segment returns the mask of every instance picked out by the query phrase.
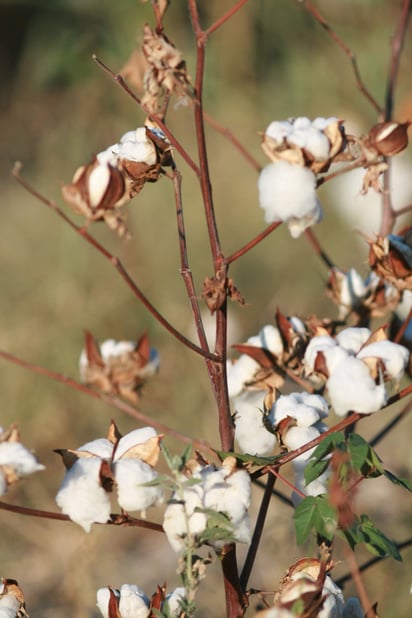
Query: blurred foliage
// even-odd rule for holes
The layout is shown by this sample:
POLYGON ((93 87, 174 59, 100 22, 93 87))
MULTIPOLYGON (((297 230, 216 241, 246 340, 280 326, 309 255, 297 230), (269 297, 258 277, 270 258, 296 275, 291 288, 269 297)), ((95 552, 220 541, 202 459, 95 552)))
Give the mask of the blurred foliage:
MULTIPOLYGON (((0 131, 3 143, 0 154, 2 232, 0 277, 1 347, 26 359, 75 377, 85 328, 98 338, 137 339, 145 329, 162 356, 161 373, 144 391, 142 410, 190 435, 201 436, 217 445, 216 415, 203 362, 176 343, 141 308, 111 266, 41 204, 21 189, 9 176, 14 160, 23 161, 23 175, 47 196, 60 202, 60 185, 70 180, 75 169, 132 127, 142 125, 145 116, 92 60, 93 52, 116 71, 123 67, 141 37, 142 24, 152 21, 150 2, 98 0, 0 0, 0 131)), ((205 100, 207 112, 232 131, 263 165, 259 134, 271 120, 297 115, 336 115, 364 130, 378 119, 364 97, 357 91, 349 60, 296 0, 254 0, 212 36, 208 45, 205 100)), ((170 586, 177 584, 173 553, 155 533, 98 527, 87 537, 73 525, 34 520, 0 511, 3 532, 2 575, 18 579, 26 594, 32 617, 92 616, 96 588, 105 584, 138 583, 149 593, 167 577, 170 586)), ((124 433, 136 425, 119 412, 39 376, 2 361, 2 426, 18 420, 25 444, 36 451, 48 470, 10 490, 9 501, 51 509, 63 472, 53 448, 74 447, 105 433, 112 415, 124 433)), ((323 291, 327 271, 304 238, 293 242, 282 228, 234 265, 230 272, 247 301, 247 308, 229 307, 240 341, 255 333, 263 323, 271 322, 277 305, 284 313, 337 315, 323 291)), ((148 296, 166 317, 190 336, 190 312, 180 276, 172 187, 165 178, 145 188, 128 209, 133 239, 125 245, 99 224, 91 230, 122 261, 148 296)), ((387 0, 317 0, 316 5, 356 54, 366 83, 378 100, 383 101, 391 41, 400 3, 387 0)), ((215 202, 224 252, 230 254, 263 229, 263 217, 257 205, 256 173, 221 135, 208 128, 208 144, 215 202)), ((270 554, 257 563, 252 584, 273 589, 284 570, 297 556, 290 514, 286 506, 276 505, 267 525, 263 544, 270 554), (279 543, 283 553, 273 565, 270 549, 279 557, 279 543)), ((334 203, 333 187, 320 193, 326 212, 325 221, 314 230, 325 249, 339 266, 364 269, 365 245, 334 203)), ((189 258, 199 291, 204 278, 212 273, 198 182, 177 156, 182 169, 189 258)), ((382 615, 410 616, 410 610, 402 601, 408 593, 408 567, 380 564, 366 579, 371 598, 379 598, 382 615)), ((172 0, 166 23, 168 37, 184 52, 191 76, 195 73, 194 39, 185 1, 172 0)), ((412 67, 412 38, 408 35, 401 63, 395 115, 401 120, 412 117, 410 74, 412 67)), ((410 531, 410 512, 398 490, 391 489, 393 500, 384 499, 386 527, 402 540, 410 531)), ((405 459, 408 420, 382 445, 381 456, 389 456, 400 476, 410 474, 412 461, 405 459)), ((191 110, 176 106, 169 114, 168 122, 185 147, 196 156, 191 110)), ((234 3, 228 0, 199 0, 203 23, 208 25, 234 3)), ((215 579, 207 578, 198 603, 216 596, 215 579)), ((392 414, 363 423, 372 436, 392 414)), ((367 498, 378 513, 382 504, 367 498)))

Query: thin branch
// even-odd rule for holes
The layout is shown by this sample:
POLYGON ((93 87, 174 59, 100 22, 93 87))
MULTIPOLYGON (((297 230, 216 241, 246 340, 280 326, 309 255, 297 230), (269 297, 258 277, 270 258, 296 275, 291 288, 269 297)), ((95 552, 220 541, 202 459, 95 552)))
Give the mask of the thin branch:
MULTIPOLYGON (((368 569, 384 560, 388 558, 388 556, 377 556, 370 559, 361 565, 359 567, 359 571, 363 572, 368 569)), ((352 575, 353 574, 349 573, 335 580, 335 583, 341 588, 349 581, 352 579, 352 575)), ((412 538, 411 538, 403 542, 396 544, 396 548, 400 551, 408 547, 412 546, 412 538)))
POLYGON ((258 173, 261 171, 262 167, 259 163, 241 143, 234 135, 231 130, 225 127, 218 122, 207 113, 204 110, 203 114, 205 121, 211 126, 219 133, 225 137, 240 153, 246 160, 258 173))
POLYGON ((309 0, 297 0, 315 19, 322 27, 332 39, 340 48, 349 59, 351 63, 357 87, 373 107, 378 114, 382 115, 384 111, 369 91, 366 86, 361 76, 355 54, 346 44, 340 36, 336 33, 325 19, 313 5, 309 0))
POLYGON ((346 560, 349 566, 351 573, 352 579, 355 584, 360 601, 366 618, 371 618, 376 615, 371 608, 372 608, 372 604, 370 600, 358 566, 354 552, 349 548, 345 545, 344 549, 346 556, 346 560))
POLYGON ((412 307, 411 307, 407 315, 393 340, 395 344, 396 343, 400 343, 409 325, 412 318, 412 307))
POLYGON ((305 231, 306 237, 315 251, 318 256, 319 256, 329 269, 334 268, 334 264, 325 252, 321 247, 312 229, 308 227, 305 231))
POLYGON ((187 251, 186 235, 183 212, 183 206, 181 188, 182 178, 180 172, 174 169, 173 180, 175 200, 177 225, 181 267, 180 271, 186 287, 187 294, 190 304, 197 332, 199 339, 200 345, 205 351, 209 352, 209 347, 205 332, 198 301, 198 297, 196 293, 192 273, 189 266, 187 251))
POLYGON ((272 223, 259 234, 241 248, 225 259, 227 264, 231 264, 252 249, 268 236, 276 229, 282 224, 282 221, 277 221, 272 223))
POLYGON ((173 146, 179 153, 191 169, 195 172, 196 176, 200 177, 200 170, 188 153, 170 131, 163 121, 161 117, 148 111, 142 104, 141 99, 135 94, 121 74, 117 73, 117 74, 94 54, 93 59, 121 88, 148 116, 148 118, 158 125, 173 146))
POLYGON ((31 363, 2 350, 0 350, 0 358, 19 366, 32 372, 46 377, 103 402, 123 412, 142 423, 152 426, 158 431, 176 439, 186 444, 190 444, 201 450, 205 449, 211 453, 215 453, 211 446, 205 441, 193 439, 158 421, 151 416, 146 415, 120 399, 93 389, 65 375, 31 363))
POLYGON ((403 0, 401 11, 397 27, 394 35, 392 39, 391 50, 391 57, 387 85, 385 101, 385 120, 389 121, 392 119, 394 103, 394 97, 396 81, 398 76, 400 59, 404 44, 405 36, 408 24, 411 6, 411 0, 403 0))
POLYGON ((240 577, 240 583, 243 590, 246 590, 248 582, 256 557, 264 527, 269 505, 273 494, 276 478, 273 474, 269 473, 268 476, 265 489, 260 506, 253 533, 252 538, 240 577))
POLYGON ((202 349, 188 339, 167 321, 147 298, 130 276, 119 259, 104 248, 95 238, 90 235, 84 227, 78 226, 71 221, 57 204, 41 194, 20 176, 20 166, 16 165, 13 171, 13 174, 17 181, 32 195, 56 213, 61 218, 79 235, 92 246, 112 264, 132 292, 158 322, 171 334, 178 340, 187 347, 198 354, 211 360, 217 360, 215 355, 202 349))
POLYGON ((204 32, 208 36, 214 32, 219 28, 225 23, 249 1, 247 0, 237 0, 239 1, 204 32))
MULTIPOLYGON (((0 510, 4 510, 7 511, 32 517, 36 517, 61 521, 72 521, 69 516, 61 513, 13 505, 0 500, 0 510)), ((148 529, 159 532, 164 532, 163 527, 159 524, 142 519, 131 517, 130 515, 122 514, 111 514, 111 519, 105 525, 128 526, 139 527, 148 529)))

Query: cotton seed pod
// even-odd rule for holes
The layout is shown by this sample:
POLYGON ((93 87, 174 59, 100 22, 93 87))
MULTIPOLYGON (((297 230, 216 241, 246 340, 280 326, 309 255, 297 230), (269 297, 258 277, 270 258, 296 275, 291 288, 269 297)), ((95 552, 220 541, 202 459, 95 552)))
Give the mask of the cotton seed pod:
POLYGON ((409 121, 404 123, 392 122, 385 122, 379 123, 372 127, 367 137, 368 145, 370 144, 378 153, 384 156, 392 156, 404 150, 408 145, 408 128, 412 122, 409 121))
POLYGON ((412 249, 409 244, 409 239, 411 231, 409 230, 401 236, 391 235, 386 237, 378 236, 375 242, 369 242, 369 263, 372 269, 378 276, 391 283, 400 291, 407 290, 412 290, 412 249))

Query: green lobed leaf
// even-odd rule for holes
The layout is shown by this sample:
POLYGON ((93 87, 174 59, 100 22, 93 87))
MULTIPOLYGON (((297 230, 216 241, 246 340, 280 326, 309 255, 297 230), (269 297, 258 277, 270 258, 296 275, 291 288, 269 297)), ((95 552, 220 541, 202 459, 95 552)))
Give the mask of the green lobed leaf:
POLYGON ((297 543, 301 544, 305 542, 311 532, 313 531, 331 541, 335 534, 337 526, 337 517, 335 509, 329 503, 325 495, 308 496, 302 500, 296 509, 293 517, 295 525, 297 539, 297 543))
POLYGON ((366 440, 356 433, 354 433, 349 436, 347 441, 348 451, 353 469, 366 477, 369 476, 375 477, 383 474, 383 467, 380 459, 374 450, 366 440))
POLYGON ((386 478, 392 482, 393 484, 404 487, 406 489, 410 492, 412 492, 412 484, 409 480, 397 477, 396 475, 389 471, 385 469, 383 473, 385 477, 386 478))
POLYGON ((321 441, 312 454, 311 459, 318 460, 322 459, 333 452, 337 448, 345 448, 345 437, 343 432, 335 432, 327 436, 321 441))
POLYGON ((324 459, 320 460, 310 460, 305 468, 304 473, 304 477, 306 485, 307 485, 311 482, 319 477, 328 467, 330 463, 328 459, 324 459))
POLYGON ((284 455, 278 455, 271 457, 261 457, 249 454, 221 451, 216 450, 215 452, 222 461, 228 457, 234 457, 238 462, 243 463, 247 463, 259 466, 265 466, 274 464, 277 460, 284 455))

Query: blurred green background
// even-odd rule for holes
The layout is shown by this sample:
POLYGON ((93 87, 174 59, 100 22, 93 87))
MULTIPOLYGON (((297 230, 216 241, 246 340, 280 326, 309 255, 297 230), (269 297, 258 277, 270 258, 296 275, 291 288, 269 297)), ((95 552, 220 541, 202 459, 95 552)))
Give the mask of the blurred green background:
MULTIPOLYGON (((140 40, 143 23, 153 23, 150 4, 132 0, 32 0, 0 0, 0 173, 2 229, 0 247, 0 347, 33 362, 76 377, 85 328, 98 338, 137 339, 145 329, 162 356, 161 373, 145 387, 141 410, 193 437, 204 437, 217 446, 216 413, 203 363, 159 327, 130 293, 111 265, 10 177, 14 160, 23 162, 23 176, 48 197, 61 203, 60 185, 71 180, 74 170, 130 129, 143 124, 145 115, 92 60, 93 52, 117 72, 124 65, 140 40)), ((228 128, 264 166, 259 135, 272 120, 298 116, 337 116, 362 133, 377 121, 375 112, 356 88, 349 60, 296 0, 252 0, 211 38, 208 44, 205 87, 205 110, 228 128)), ((155 533, 95 526, 90 536, 73 525, 31 519, 1 511, 1 576, 17 578, 24 590, 31 615, 54 618, 95 616, 95 591, 100 586, 139 583, 149 595, 165 578, 172 589, 178 582, 174 555, 165 540, 155 533)), ((112 416, 124 433, 137 425, 121 413, 58 384, 2 361, 0 376, 2 399, 1 425, 19 422, 23 441, 47 466, 46 470, 10 489, 7 501, 54 511, 54 497, 65 472, 53 448, 72 447, 105 434, 112 416)), ((232 267, 231 274, 247 301, 247 307, 230 306, 235 341, 243 341, 272 319, 277 306, 286 314, 337 316, 324 291, 327 271, 304 237, 293 242, 282 227, 232 267)), ((146 187, 128 208, 132 240, 124 244, 100 223, 91 228, 96 237, 121 260, 153 303, 177 327, 193 338, 190 314, 180 273, 172 187, 166 178, 146 187)), ((356 53, 366 84, 381 103, 384 97, 391 41, 401 2, 386 0, 317 0, 315 5, 356 53)), ((223 249, 228 256, 265 227, 257 201, 256 172, 223 137, 208 128, 207 135, 214 196, 223 249)), ((359 183, 337 183, 319 191, 326 219, 314 230, 327 254, 342 268, 355 267, 366 274, 366 244, 357 231, 379 216, 379 204, 359 203, 359 183)), ((274 503, 251 586, 274 590, 285 569, 303 553, 295 545, 289 508, 274 503)), ((380 616, 410 617, 411 551, 406 549, 403 566, 385 561, 365 576, 370 599, 379 601, 380 616)), ((177 156, 182 175, 190 263, 199 293, 204 277, 213 275, 200 195, 194 175, 177 156)), ((403 492, 377 480, 359 495, 359 501, 388 535, 402 541, 411 531, 410 502, 403 492)), ((185 0, 173 0, 165 21, 167 35, 184 54, 190 76, 195 74, 195 45, 185 0)), ((377 450, 391 469, 402 476, 410 475, 412 462, 407 430, 412 428, 410 420, 403 421, 377 450)), ((395 115, 400 121, 412 117, 412 36, 408 33, 400 66, 395 115)), ((197 154, 190 108, 172 106, 167 119, 171 128, 194 158, 197 154)), ((199 616, 222 616, 222 590, 215 576, 206 579, 199 597, 199 616)), ((234 3, 226 0, 199 0, 203 25, 209 25, 234 3)), ((399 182, 400 207, 411 201, 410 158, 402 156, 404 174, 399 182)), ((391 410, 364 422, 359 431, 370 437, 395 414, 391 410)), ((336 576, 347 571, 340 565, 336 576)), ((218 575, 218 563, 210 571, 218 575)), ((168 440, 173 449, 182 447, 168 440)))

